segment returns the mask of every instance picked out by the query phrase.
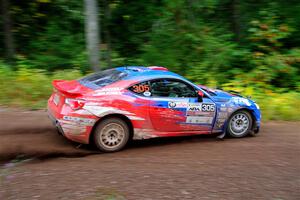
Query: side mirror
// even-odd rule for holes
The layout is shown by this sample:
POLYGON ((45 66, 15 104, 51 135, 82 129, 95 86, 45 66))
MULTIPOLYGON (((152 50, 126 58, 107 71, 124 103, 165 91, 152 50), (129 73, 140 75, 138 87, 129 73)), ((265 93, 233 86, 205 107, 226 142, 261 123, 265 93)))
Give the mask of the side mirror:
POLYGON ((198 98, 198 102, 203 102, 204 93, 203 92, 199 90, 198 92, 197 90, 198 98))

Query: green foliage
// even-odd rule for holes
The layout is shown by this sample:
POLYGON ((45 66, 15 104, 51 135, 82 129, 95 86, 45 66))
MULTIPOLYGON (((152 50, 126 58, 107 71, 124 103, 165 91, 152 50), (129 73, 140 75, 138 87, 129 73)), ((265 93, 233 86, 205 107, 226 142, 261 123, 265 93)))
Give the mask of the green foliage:
POLYGON ((88 70, 88 66, 85 55, 84 24, 83 6, 81 1, 51 0, 40 0, 38 1, 13 1, 11 10, 13 15, 14 25, 13 30, 18 50, 18 57, 21 57, 30 61, 30 67, 52 71, 60 69, 67 69, 78 68, 82 71, 88 70))
POLYGON ((244 82, 238 79, 232 81, 222 85, 223 90, 233 90, 241 93, 242 95, 250 97, 258 103, 262 112, 262 116, 263 120, 300 120, 300 116, 299 114, 300 110, 298 105, 300 104, 300 92, 299 88, 293 91, 287 91, 286 89, 282 89, 271 87, 267 85, 262 86, 262 85, 258 83, 244 82))
MULTIPOLYGON (((264 119, 281 119, 292 120, 299 119, 297 106, 299 102, 300 82, 300 1, 267 0, 261 1, 246 0, 242 1, 226 0, 160 0, 142 1, 114 0, 112 1, 99 1, 100 11, 99 15, 101 35, 100 53, 102 57, 100 64, 103 68, 128 65, 157 65, 164 66, 200 84, 240 91, 244 94, 253 96, 262 107, 264 119)), ((52 0, 22 1, 12 0, 10 9, 13 22, 13 30, 17 54, 16 64, 11 67, 17 71, 11 71, 5 64, 0 64, 0 81, 4 92, 0 94, 0 104, 33 107, 43 107, 51 91, 51 80, 55 78, 72 79, 89 71, 85 47, 83 1, 52 0)), ((5 47, 0 43, 0 58, 4 56, 5 47)), ((0 37, 5 35, 0 30, 0 37)))
POLYGON ((296 84, 299 80, 299 73, 300 59, 299 48, 285 49, 283 42, 293 31, 287 24, 281 23, 275 11, 266 9, 260 12, 261 19, 251 21, 252 26, 249 30, 250 34, 249 39, 251 42, 251 55, 249 62, 252 68, 248 77, 250 79, 254 82, 267 83, 265 84, 281 87, 286 87, 295 88, 296 84))
POLYGON ((5 105, 21 107, 26 107, 32 109, 38 109, 46 107, 46 103, 52 91, 52 80, 57 79, 64 79, 69 80, 75 79, 83 75, 77 70, 64 70, 58 71, 54 73, 48 74, 45 70, 33 69, 23 64, 19 65, 17 71, 10 70, 7 66, 0 62, 0 79, 1 87, 0 100, 0 104, 5 105))
MULTIPOLYGON (((52 91, 52 86, 51 84, 52 80, 57 79, 72 80, 84 76, 79 70, 70 70, 58 71, 49 74, 44 70, 32 69, 23 64, 19 66, 17 71, 10 70, 7 66, 2 63, 0 66, 0 81, 2 90, 0 94, 0 105, 5 105, 29 108, 30 109, 42 109, 46 107, 46 103, 52 91)), ((240 84, 240 81, 234 79, 234 81, 221 85, 226 90, 235 90, 240 92, 246 96, 252 96, 252 99, 256 100, 261 108, 264 121, 265 120, 300 120, 299 110, 298 106, 300 103, 300 95, 299 91, 289 92, 274 89, 262 89, 252 85, 240 84)), ((210 84, 215 85, 211 81, 210 84)))
POLYGON ((285 92, 279 93, 281 92, 275 93, 270 91, 269 93, 265 93, 266 96, 261 96, 263 95, 258 93, 253 96, 254 99, 257 99, 258 104, 261 105, 261 108, 264 120, 300 120, 299 112, 300 112, 299 106, 300 102, 300 93, 298 92, 285 92))

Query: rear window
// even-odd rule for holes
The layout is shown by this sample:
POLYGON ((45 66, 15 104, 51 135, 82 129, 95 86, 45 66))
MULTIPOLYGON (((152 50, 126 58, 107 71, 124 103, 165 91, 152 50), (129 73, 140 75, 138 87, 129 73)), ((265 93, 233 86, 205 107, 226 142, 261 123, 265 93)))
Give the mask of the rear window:
POLYGON ((115 69, 107 69, 109 70, 104 70, 104 71, 92 74, 81 79, 79 79, 80 84, 81 84, 92 89, 98 89, 123 79, 123 78, 127 76, 127 73, 119 71, 115 69))

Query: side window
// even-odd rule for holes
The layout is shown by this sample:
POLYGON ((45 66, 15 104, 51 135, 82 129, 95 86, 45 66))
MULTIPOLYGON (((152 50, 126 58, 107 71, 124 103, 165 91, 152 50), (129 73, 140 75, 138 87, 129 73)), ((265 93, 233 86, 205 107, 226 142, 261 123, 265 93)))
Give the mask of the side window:
POLYGON ((191 86, 183 82, 177 80, 167 79, 158 79, 160 80, 156 80, 150 81, 150 88, 151 96, 156 97, 197 97, 197 95, 195 89, 191 86))
POLYGON ((128 89, 133 92, 140 95, 147 96, 151 96, 150 89, 149 81, 144 81, 146 82, 142 82, 134 85, 129 88, 128 89))

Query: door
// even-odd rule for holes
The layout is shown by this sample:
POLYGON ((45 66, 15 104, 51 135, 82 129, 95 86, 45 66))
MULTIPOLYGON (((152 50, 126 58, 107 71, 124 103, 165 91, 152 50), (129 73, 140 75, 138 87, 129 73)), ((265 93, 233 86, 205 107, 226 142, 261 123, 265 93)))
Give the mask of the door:
POLYGON ((202 102, 198 102, 198 95, 196 89, 191 85, 181 80, 173 79, 157 79, 149 81, 149 92, 146 94, 149 95, 150 102, 149 109, 149 114, 153 128, 157 131, 164 132, 181 132, 202 131, 206 132, 211 131, 215 116, 216 110, 216 106, 214 102, 209 98, 204 96, 202 102))

